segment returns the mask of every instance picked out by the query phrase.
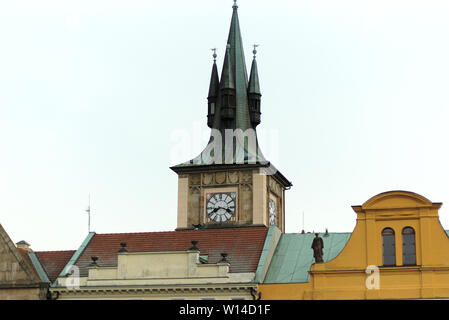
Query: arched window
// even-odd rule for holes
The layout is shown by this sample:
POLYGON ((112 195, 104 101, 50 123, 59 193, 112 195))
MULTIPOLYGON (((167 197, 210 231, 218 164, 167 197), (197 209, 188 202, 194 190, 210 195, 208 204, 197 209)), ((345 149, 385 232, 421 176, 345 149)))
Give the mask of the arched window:
POLYGON ((393 229, 389 228, 385 228, 382 232, 383 248, 383 265, 386 266, 395 266, 396 264, 395 249, 395 234, 393 229))
POLYGON ((416 265, 416 258, 415 237, 415 232, 413 228, 409 227, 405 227, 402 231, 403 253, 403 265, 416 265))

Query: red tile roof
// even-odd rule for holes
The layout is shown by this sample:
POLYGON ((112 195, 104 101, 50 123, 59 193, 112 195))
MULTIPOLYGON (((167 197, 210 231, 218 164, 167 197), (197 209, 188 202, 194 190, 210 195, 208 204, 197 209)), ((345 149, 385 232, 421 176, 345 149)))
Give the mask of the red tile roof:
POLYGON ((75 250, 68 250, 66 251, 39 251, 35 253, 39 260, 47 275, 51 282, 54 282, 62 270, 68 262, 75 252, 75 250))
POLYGON ((208 263, 216 263, 222 258, 221 253, 228 253, 227 259, 230 264, 230 272, 238 273, 255 272, 256 270, 263 247, 268 229, 265 227, 241 227, 239 228, 231 228, 158 232, 101 234, 95 234, 75 264, 80 268, 80 276, 87 276, 88 271, 87 268, 92 261, 90 257, 95 256, 99 257, 97 263, 100 266, 117 266, 117 252, 121 248, 120 243, 127 243, 127 251, 132 252, 182 251, 192 247, 191 241, 194 240, 198 241, 197 247, 200 249, 200 254, 208 254, 208 263))

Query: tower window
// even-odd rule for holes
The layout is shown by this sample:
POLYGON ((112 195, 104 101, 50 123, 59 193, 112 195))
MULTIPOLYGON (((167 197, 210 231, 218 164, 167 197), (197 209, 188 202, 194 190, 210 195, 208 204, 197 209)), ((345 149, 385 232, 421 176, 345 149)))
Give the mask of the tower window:
POLYGON ((383 265, 386 266, 395 266, 396 264, 395 249, 395 234, 393 229, 389 228, 385 228, 382 232, 383 250, 383 265))
POLYGON ((409 227, 405 227, 402 231, 403 251, 403 265, 416 265, 416 257, 415 236, 415 232, 413 228, 409 227))

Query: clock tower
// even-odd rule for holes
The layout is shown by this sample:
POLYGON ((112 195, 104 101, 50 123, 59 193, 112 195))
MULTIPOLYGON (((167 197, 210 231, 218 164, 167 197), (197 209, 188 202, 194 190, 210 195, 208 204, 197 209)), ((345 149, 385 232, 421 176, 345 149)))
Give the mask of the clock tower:
POLYGON ((245 226, 266 226, 275 225, 284 232, 285 228, 285 191, 291 187, 291 183, 268 161, 264 157, 259 147, 256 129, 261 120, 260 102, 261 96, 256 59, 256 46, 254 46, 253 59, 249 79, 247 73, 237 10, 238 6, 234 1, 232 18, 222 70, 220 79, 218 72, 215 49, 208 96, 208 105, 207 124, 211 129, 211 136, 208 144, 198 157, 170 168, 178 174, 178 215, 177 230, 197 228, 217 228, 245 226))

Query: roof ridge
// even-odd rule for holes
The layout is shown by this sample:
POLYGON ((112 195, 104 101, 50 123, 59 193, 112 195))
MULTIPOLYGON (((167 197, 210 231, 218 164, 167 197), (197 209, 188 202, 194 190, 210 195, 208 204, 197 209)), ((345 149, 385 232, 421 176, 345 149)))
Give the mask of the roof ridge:
MULTIPOLYGON (((283 233, 286 235, 306 235, 308 234, 313 235, 317 232, 309 232, 304 233, 298 232, 294 232, 290 233, 283 233)), ((328 232, 328 234, 351 234, 354 232, 349 232, 350 231, 346 232, 328 232)), ((325 234, 325 232, 318 232, 320 234, 325 234)))
POLYGON ((179 232, 198 231, 202 231, 200 232, 209 231, 217 231, 235 229, 247 230, 250 229, 269 229, 264 226, 255 226, 245 227, 235 226, 237 227, 216 228, 212 228, 199 230, 191 229, 180 230, 164 231, 158 231, 138 232, 122 232, 112 233, 114 232, 108 233, 95 233, 95 236, 102 235, 116 235, 135 234, 139 234, 160 233, 174 233, 179 232))
POLYGON ((70 250, 52 250, 38 251, 34 251, 32 252, 38 253, 42 253, 57 252, 71 252, 76 251, 76 249, 72 249, 70 250))

